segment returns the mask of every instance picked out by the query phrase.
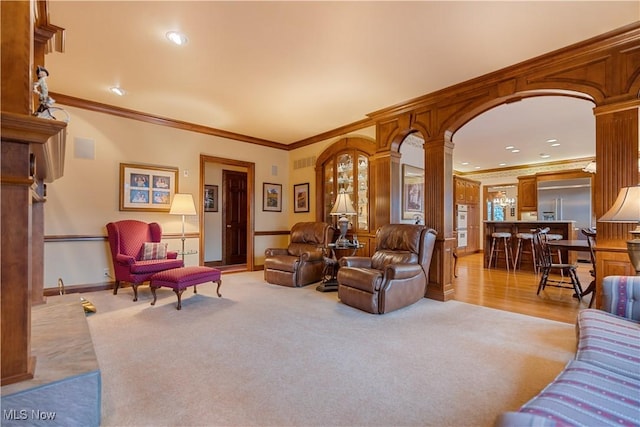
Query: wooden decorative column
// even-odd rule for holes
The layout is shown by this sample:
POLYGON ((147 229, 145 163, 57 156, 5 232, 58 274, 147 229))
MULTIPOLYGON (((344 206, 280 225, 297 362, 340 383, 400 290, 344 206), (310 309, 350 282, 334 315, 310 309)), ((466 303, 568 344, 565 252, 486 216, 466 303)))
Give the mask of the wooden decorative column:
POLYGON ((453 237, 453 196, 454 192, 453 185, 453 144, 441 138, 428 140, 424 145, 425 157, 425 201, 429 201, 425 209, 425 223, 438 231, 433 258, 431 264, 429 282, 426 297, 441 301, 446 301, 454 298, 454 289, 452 281, 453 268, 452 264, 455 241, 453 237))
MULTIPOLYGON (((638 143, 639 114, 640 100, 627 102, 596 108, 596 148, 595 201, 595 214, 598 219, 612 206, 621 188, 639 184, 638 162, 639 142, 638 143)), ((631 238, 629 232, 634 226, 633 224, 620 224, 597 222, 596 279, 598 293, 596 299, 598 306, 601 300, 601 279, 610 275, 636 275, 629 260, 625 241, 631 238)))
POLYGON ((399 164, 400 158, 400 154, 395 152, 386 151, 384 152, 378 152, 370 158, 371 172, 371 180, 370 184, 371 192, 371 224, 370 228, 373 232, 383 225, 399 221, 400 215, 400 207, 401 203, 391 204, 391 200, 401 200, 400 168, 399 164), (387 194, 391 197, 379 197, 387 194))

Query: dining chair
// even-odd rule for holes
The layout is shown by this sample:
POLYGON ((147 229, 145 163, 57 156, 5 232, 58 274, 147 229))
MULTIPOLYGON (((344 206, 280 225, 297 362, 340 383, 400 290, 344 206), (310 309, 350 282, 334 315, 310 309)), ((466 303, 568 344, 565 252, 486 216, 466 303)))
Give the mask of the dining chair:
POLYGON ((592 280, 583 294, 583 296, 592 293, 592 296, 589 304, 589 308, 591 308, 595 299, 596 281, 596 272, 595 245, 596 233, 595 229, 591 228, 584 228, 580 231, 587 239, 590 254, 590 258, 592 266, 590 273, 592 280))
POLYGON ((540 269, 541 275, 537 291, 537 295, 548 286, 562 288, 573 289, 578 300, 581 301, 583 293, 579 278, 577 272, 577 265, 570 263, 554 263, 552 259, 552 254, 546 238, 548 228, 543 229, 538 229, 533 233, 534 245, 538 260, 540 264, 540 269), (564 276, 559 280, 552 279, 550 275, 553 270, 566 274, 570 282, 566 282, 564 276))

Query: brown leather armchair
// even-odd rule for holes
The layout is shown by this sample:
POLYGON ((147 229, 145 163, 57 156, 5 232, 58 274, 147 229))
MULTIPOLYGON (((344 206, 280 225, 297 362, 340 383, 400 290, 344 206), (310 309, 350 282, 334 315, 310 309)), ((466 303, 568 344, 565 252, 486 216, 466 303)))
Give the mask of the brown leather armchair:
POLYGON ((383 314, 413 304, 425 296, 428 281, 430 264, 435 244, 436 234, 434 230, 421 225, 407 224, 389 224, 380 228, 376 235, 376 251, 371 258, 363 257, 343 257, 340 261, 340 268, 337 275, 338 285, 338 297, 343 303, 374 314, 383 314))
POLYGON ((264 279, 269 283, 293 287, 301 287, 321 280, 324 266, 324 256, 327 244, 332 240, 335 229, 327 223, 321 222, 299 222, 292 227, 290 235, 290 243, 288 248, 269 248, 265 250, 264 273, 264 279))

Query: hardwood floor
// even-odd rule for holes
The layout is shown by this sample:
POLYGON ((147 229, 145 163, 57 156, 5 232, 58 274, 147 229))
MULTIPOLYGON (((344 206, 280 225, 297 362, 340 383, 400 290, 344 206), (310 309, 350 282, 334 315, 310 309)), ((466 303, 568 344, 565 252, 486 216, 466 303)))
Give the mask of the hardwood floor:
MULTIPOLYGON (((503 269, 484 269, 483 264, 483 254, 479 253, 458 258, 457 278, 454 278, 455 300, 482 306, 563 322, 571 324, 575 323, 578 311, 588 307, 592 295, 587 295, 580 303, 573 295, 573 290, 548 287, 536 295, 539 280, 539 276, 532 272, 519 270, 507 272, 503 269)), ((587 288, 592 279, 589 273, 592 264, 584 263, 579 263, 578 274, 583 289, 587 288)))

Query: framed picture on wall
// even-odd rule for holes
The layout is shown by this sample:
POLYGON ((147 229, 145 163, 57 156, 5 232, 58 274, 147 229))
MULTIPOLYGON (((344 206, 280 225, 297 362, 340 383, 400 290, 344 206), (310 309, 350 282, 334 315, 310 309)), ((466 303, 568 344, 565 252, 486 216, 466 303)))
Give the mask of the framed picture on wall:
POLYGON ((282 184, 267 183, 263 183, 263 211, 282 212, 282 184))
POLYGON ((218 212, 218 185, 204 185, 204 212, 218 212))
POLYGON ((120 211, 140 211, 169 212, 172 198, 178 187, 178 168, 147 165, 130 164, 120 163, 120 211))
POLYGON ((294 192, 293 196, 294 204, 294 213, 309 212, 309 183, 305 183, 303 184, 298 184, 294 185, 294 192))
POLYGON ((420 168, 414 167, 409 165, 403 164, 402 185, 403 193, 402 197, 403 201, 403 219, 413 219, 418 214, 423 214, 424 208, 424 170, 420 168))

